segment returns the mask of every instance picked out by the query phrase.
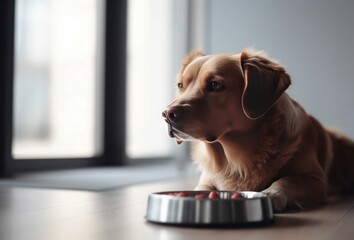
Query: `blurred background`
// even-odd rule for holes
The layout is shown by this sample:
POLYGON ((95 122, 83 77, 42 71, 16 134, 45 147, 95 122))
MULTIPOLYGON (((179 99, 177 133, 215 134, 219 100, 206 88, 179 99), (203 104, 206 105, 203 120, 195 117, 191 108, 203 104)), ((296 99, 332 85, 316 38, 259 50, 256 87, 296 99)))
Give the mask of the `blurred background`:
MULTIPOLYGON (((137 159, 147 162, 162 158, 179 162, 174 166, 178 168, 189 163, 188 145, 177 146, 168 136, 161 113, 173 98, 175 90, 175 77, 182 59, 189 51, 198 48, 209 54, 229 52, 239 52, 249 47, 266 52, 268 56, 281 62, 292 76, 293 84, 287 92, 325 125, 339 128, 354 139, 354 79, 352 75, 354 50, 354 2, 349 0, 302 0, 294 1, 266 0, 127 0, 127 29, 126 82, 126 112, 125 138, 126 142, 125 155, 128 164, 137 159)), ((14 136, 12 153, 15 159, 79 158, 98 156, 102 153, 103 112, 105 22, 106 4, 101 0, 17 0, 15 10, 14 114, 14 136)))
MULTIPOLYGON (((16 158, 85 157, 99 155, 102 148, 103 85, 105 20, 105 0, 65 0, 61 1, 51 0, 16 0, 15 53, 14 139, 13 154, 16 158)), ((187 2, 156 0, 149 1, 133 0, 128 1, 127 62, 127 101, 126 156, 132 159, 137 158, 160 157, 172 154, 173 142, 168 137, 160 114, 174 94, 174 78, 180 59, 187 51, 185 44, 186 33, 176 40, 175 28, 187 28, 187 2), (178 16, 175 6, 180 7, 182 16, 178 16)))

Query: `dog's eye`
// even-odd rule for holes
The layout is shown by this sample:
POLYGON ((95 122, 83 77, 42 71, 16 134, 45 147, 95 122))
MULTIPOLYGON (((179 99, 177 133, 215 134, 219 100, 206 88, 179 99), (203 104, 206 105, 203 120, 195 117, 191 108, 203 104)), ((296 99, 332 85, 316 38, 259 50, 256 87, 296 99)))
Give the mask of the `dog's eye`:
POLYGON ((216 81, 212 81, 208 83, 206 90, 210 92, 217 92, 223 90, 223 86, 219 83, 216 81))
POLYGON ((178 83, 177 86, 180 91, 184 90, 183 89, 183 84, 182 83, 178 83))

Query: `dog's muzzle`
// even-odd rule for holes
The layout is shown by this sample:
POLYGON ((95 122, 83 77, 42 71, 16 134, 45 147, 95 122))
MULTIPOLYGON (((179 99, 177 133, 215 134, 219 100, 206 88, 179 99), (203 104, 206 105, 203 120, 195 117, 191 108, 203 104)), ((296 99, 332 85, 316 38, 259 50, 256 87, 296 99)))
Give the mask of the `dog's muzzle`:
MULTIPOLYGON (((168 133, 171 138, 175 138, 178 144, 182 143, 182 141, 191 141, 197 139, 209 142, 213 142, 217 140, 217 136, 208 132, 206 133, 205 133, 204 137, 198 138, 193 137, 190 133, 186 132, 183 123, 186 120, 183 117, 184 111, 183 106, 178 105, 180 106, 169 106, 163 113, 162 111, 162 115, 168 127, 168 133)), ((191 129, 190 126, 189 129, 191 129)))
POLYGON ((167 124, 168 128, 168 133, 171 138, 176 138, 176 140, 178 144, 182 143, 183 140, 187 140, 191 138, 190 136, 179 129, 177 128, 179 120, 182 114, 182 109, 178 107, 168 107, 163 113, 162 111, 162 115, 164 119, 167 124))
POLYGON ((181 114, 181 110, 177 110, 179 109, 175 107, 169 107, 168 109, 161 113, 164 119, 167 124, 168 128, 168 133, 171 138, 177 137, 176 136, 176 134, 174 134, 180 132, 174 126, 178 120, 181 114))

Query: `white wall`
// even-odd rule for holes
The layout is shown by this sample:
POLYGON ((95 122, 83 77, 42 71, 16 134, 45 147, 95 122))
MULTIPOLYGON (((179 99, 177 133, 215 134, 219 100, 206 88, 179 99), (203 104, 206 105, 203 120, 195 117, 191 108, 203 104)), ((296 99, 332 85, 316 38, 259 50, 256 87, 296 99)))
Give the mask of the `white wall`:
POLYGON ((205 25, 205 36, 204 49, 206 53, 238 52, 247 47, 252 47, 258 50, 263 50, 272 58, 276 59, 285 65, 292 77, 293 83, 288 92, 296 100, 305 107, 307 111, 316 117, 326 126, 335 126, 341 129, 354 139, 354 78, 353 74, 354 66, 354 1, 346 0, 299 0, 295 1, 285 0, 249 0, 207 0, 206 4, 205 25))

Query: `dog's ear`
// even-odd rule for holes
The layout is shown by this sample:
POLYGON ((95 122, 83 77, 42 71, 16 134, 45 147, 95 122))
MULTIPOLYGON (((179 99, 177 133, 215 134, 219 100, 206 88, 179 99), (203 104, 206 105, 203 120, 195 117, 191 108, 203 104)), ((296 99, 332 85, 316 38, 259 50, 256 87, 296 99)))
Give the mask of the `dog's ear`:
POLYGON ((256 119, 262 116, 275 104, 291 83, 290 77, 282 66, 260 54, 250 50, 246 50, 241 53, 240 60, 242 69, 244 76, 244 88, 242 98, 242 104, 243 110, 246 116, 251 119, 256 119))
POLYGON ((185 58, 182 63, 180 71, 180 73, 184 73, 183 72, 188 65, 195 59, 198 57, 203 56, 204 56, 204 55, 201 50, 196 50, 191 52, 185 57, 185 58))

